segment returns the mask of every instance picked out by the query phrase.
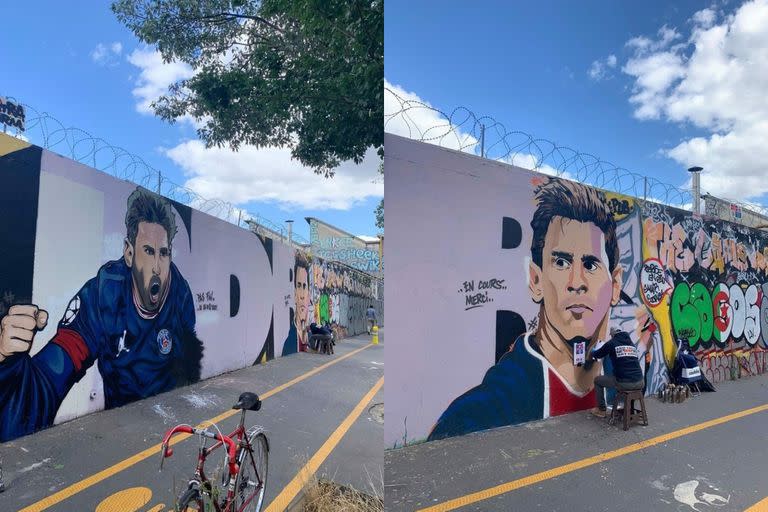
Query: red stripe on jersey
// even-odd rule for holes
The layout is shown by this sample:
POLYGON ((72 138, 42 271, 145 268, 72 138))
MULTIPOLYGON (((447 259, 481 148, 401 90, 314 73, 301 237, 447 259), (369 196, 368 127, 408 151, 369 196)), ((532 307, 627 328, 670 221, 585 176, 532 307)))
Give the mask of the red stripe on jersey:
POLYGON ((555 416, 565 414, 571 412, 592 408, 596 406, 596 396, 594 388, 588 393, 582 397, 574 394, 567 388, 560 378, 555 375, 550 368, 548 371, 549 393, 550 405, 550 415, 555 416))
POLYGON ((58 344, 69 356, 77 373, 82 369, 84 363, 89 356, 89 349, 81 336, 75 331, 63 328, 59 328, 52 342, 58 344))

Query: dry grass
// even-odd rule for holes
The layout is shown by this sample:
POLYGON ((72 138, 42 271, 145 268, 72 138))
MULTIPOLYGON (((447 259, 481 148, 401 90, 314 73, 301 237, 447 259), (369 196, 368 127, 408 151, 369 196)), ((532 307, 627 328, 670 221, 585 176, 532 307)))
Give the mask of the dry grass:
POLYGON ((373 496, 359 491, 350 487, 345 487, 328 480, 317 480, 305 489, 303 512, 380 512, 384 510, 383 500, 379 497, 373 496))

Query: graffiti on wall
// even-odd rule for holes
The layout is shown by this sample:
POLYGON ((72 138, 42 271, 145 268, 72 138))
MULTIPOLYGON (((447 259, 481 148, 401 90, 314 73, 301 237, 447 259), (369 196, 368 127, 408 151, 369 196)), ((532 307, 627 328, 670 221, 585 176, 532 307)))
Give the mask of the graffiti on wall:
POLYGON ((370 305, 381 302, 377 297, 377 280, 371 276, 339 264, 312 257, 300 251, 296 251, 296 261, 292 276, 294 284, 294 305, 291 309, 291 329, 284 345, 283 354, 308 350, 307 328, 312 322, 321 325, 329 324, 338 339, 365 332, 364 322, 365 310, 370 305))
POLYGON ((644 213, 644 266, 654 266, 661 292, 654 297, 658 301, 648 303, 656 318, 665 324, 663 353, 669 367, 676 351, 676 340, 683 340, 699 359, 705 375, 715 383, 745 374, 763 373, 768 323, 768 301, 766 297, 768 278, 768 236, 763 232, 710 217, 694 217, 686 212, 657 205, 649 205, 644 213))
POLYGON ((312 263, 312 302, 314 306, 312 321, 318 324, 330 324, 336 335, 342 338, 346 336, 365 332, 365 311, 369 305, 380 303, 376 298, 376 284, 377 280, 369 275, 335 262, 318 260, 312 263))
POLYGON ((493 302, 494 290, 506 290, 505 279, 491 278, 486 280, 467 280, 463 281, 458 291, 459 295, 461 295, 464 301, 465 311, 472 310, 493 302))
POLYGON ((374 273, 379 271, 379 262, 380 256, 378 250, 368 248, 361 240, 351 236, 333 236, 326 230, 320 228, 314 218, 310 223, 310 238, 313 254, 320 258, 330 261, 337 261, 364 272, 374 273))
MULTIPOLYGON (((501 246, 527 259, 527 294, 538 310, 538 315, 526 319, 512 311, 497 311, 497 363, 487 370, 480 384, 457 396, 437 419, 427 439, 432 440, 551 416, 596 406, 594 377, 611 372, 610 363, 576 366, 573 361, 574 346, 590 348, 608 338, 608 327, 616 327, 628 333, 638 352, 640 365, 645 377, 646 393, 653 393, 667 383, 680 340, 700 358, 705 375, 715 382, 737 375, 760 373, 765 369, 764 351, 768 344, 768 235, 716 219, 706 219, 677 209, 644 202, 556 178, 537 177, 532 180, 534 210, 530 219, 531 247, 501 246)), ((493 293, 505 294, 504 278, 461 281, 458 291, 465 310, 492 306, 493 293)))

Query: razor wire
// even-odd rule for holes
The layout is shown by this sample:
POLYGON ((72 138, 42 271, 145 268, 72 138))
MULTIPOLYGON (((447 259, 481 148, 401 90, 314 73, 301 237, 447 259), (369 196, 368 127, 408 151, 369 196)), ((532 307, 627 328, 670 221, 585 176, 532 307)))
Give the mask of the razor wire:
MULTIPOLYGON (((121 147, 114 145, 79 128, 65 126, 57 118, 46 112, 40 112, 30 105, 22 103, 12 97, 8 99, 24 106, 26 113, 26 128, 23 134, 17 129, 14 136, 123 180, 129 181, 180 203, 239 226, 243 221, 250 220, 256 224, 256 230, 261 226, 282 238, 287 238, 284 227, 258 214, 252 214, 222 199, 208 199, 187 187, 178 184, 163 176, 162 172, 149 164, 142 158, 121 147)), ((292 233, 291 239, 299 245, 309 246, 310 242, 296 233, 292 233)), ((262 234, 270 234, 262 230, 262 234)))
POLYGON ((500 122, 489 116, 478 116, 466 107, 456 107, 448 113, 421 101, 405 98, 386 86, 384 119, 385 131, 398 135, 548 174, 581 182, 598 188, 669 205, 692 211, 693 195, 692 189, 675 186, 613 164, 592 154, 579 151, 542 138, 538 138, 522 131, 510 131, 500 122))

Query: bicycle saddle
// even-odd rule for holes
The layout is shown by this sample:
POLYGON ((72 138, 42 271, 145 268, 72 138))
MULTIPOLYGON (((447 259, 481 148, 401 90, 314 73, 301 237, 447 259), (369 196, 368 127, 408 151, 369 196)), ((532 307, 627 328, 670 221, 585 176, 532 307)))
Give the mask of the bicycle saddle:
POLYGON ((249 392, 243 392, 239 397, 238 401, 233 405, 232 409, 244 409, 254 411, 260 410, 261 406, 261 401, 257 394, 249 392))

